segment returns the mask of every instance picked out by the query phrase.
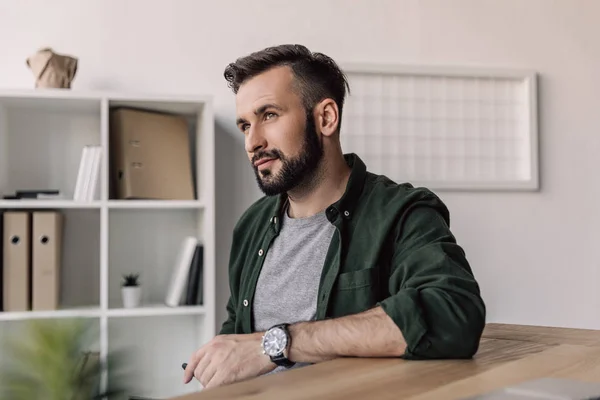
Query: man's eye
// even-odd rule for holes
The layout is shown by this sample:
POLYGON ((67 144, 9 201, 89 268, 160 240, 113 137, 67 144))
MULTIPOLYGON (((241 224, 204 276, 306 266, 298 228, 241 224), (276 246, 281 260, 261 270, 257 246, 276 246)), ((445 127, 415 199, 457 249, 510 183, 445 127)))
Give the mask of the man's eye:
POLYGON ((249 124, 243 124, 241 127, 242 132, 244 132, 249 128, 249 124))
POLYGON ((268 112, 265 114, 265 118, 268 119, 269 119, 276 116, 276 114, 272 112, 268 112))

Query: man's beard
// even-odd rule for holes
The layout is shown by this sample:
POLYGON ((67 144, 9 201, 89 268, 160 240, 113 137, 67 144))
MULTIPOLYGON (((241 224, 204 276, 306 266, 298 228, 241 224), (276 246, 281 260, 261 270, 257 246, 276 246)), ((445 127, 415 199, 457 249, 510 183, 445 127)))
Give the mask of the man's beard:
POLYGON ((318 167, 323 156, 323 149, 318 137, 314 120, 311 113, 307 113, 306 124, 303 147, 298 157, 292 158, 288 158, 276 149, 269 151, 262 151, 257 153, 252 159, 257 182, 259 187, 265 195, 272 196, 287 192, 293 189, 308 185, 316 173, 318 167), (261 172, 253 163, 261 158, 268 158, 279 159, 282 163, 279 173, 275 176, 269 168, 261 172))

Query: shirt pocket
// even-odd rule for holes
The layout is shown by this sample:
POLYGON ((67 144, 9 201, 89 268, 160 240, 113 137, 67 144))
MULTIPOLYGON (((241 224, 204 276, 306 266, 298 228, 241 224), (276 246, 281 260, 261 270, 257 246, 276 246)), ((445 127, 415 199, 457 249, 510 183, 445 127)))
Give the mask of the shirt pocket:
POLYGON ((379 268, 374 267, 342 273, 338 277, 335 288, 335 295, 332 302, 330 310, 335 317, 353 314, 368 310, 374 306, 378 300, 379 272, 379 268))
POLYGON ((378 286, 378 268, 374 267, 364 269, 342 273, 338 275, 337 284, 337 289, 340 291, 347 290, 358 289, 369 286, 378 286))

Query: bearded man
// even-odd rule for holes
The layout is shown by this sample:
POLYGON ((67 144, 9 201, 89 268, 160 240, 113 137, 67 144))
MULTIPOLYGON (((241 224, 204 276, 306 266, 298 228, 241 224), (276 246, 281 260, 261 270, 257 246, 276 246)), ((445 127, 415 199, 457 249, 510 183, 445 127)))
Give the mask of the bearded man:
POLYGON ((226 67, 224 75, 236 96, 237 126, 245 138, 245 149, 263 196, 247 209, 234 228, 229 267, 230 297, 227 306, 228 317, 217 336, 192 354, 183 375, 185 384, 195 378, 208 388, 339 357, 402 357, 408 359, 471 358, 477 351, 485 322, 486 310, 477 282, 463 250, 449 229, 449 210, 431 190, 393 181, 387 177, 371 173, 357 154, 344 154, 340 143, 342 112, 348 85, 345 75, 331 58, 300 45, 282 45, 265 49, 240 58, 226 67))

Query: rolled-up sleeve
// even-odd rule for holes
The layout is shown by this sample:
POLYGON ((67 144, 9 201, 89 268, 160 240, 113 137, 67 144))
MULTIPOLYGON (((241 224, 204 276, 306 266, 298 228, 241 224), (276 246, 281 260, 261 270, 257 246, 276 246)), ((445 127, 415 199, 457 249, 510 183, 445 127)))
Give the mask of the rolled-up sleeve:
POLYGON ((220 329, 219 334, 223 335, 226 334, 235 334, 235 328, 236 316, 233 304, 234 304, 233 296, 230 296, 226 305, 227 315, 227 319, 223 323, 220 329))
POLYGON ((238 325, 237 321, 238 317, 236 311, 236 307, 240 285, 240 280, 241 270, 236 266, 240 263, 235 262, 239 258, 243 256, 240 250, 240 245, 243 241, 243 233, 240 221, 238 221, 233 229, 232 242, 230 249, 228 270, 230 295, 226 304, 227 318, 223 323, 219 331, 220 335, 239 333, 236 328, 238 325))
POLYGON ((421 359, 471 358, 477 351, 485 323, 486 311, 479 287, 463 250, 458 244, 449 227, 449 222, 444 206, 432 206, 427 203, 416 203, 403 213, 398 221, 388 290, 393 295, 378 303, 399 328, 407 345, 404 358, 421 359))

